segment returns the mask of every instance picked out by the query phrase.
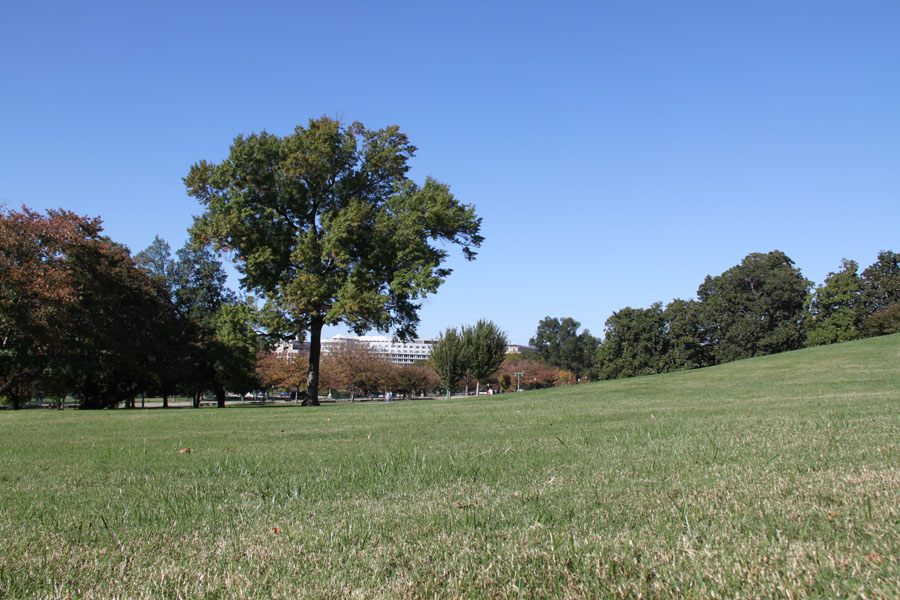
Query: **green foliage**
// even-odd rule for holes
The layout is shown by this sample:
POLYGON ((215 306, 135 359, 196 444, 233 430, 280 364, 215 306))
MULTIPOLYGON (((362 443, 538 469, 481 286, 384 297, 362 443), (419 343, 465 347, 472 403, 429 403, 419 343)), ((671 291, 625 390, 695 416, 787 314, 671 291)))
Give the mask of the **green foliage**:
POLYGON ((227 286, 227 276, 219 259, 206 247, 188 243, 176 253, 177 261, 172 265, 171 276, 174 300, 180 314, 208 332, 212 332, 215 328, 222 307, 236 302, 236 295, 227 286))
POLYGON ((807 345, 813 346, 853 340, 862 336, 861 325, 864 317, 862 296, 863 282, 857 273, 858 266, 855 261, 843 259, 841 271, 834 273, 828 273, 824 285, 817 287, 810 297, 807 312, 808 325, 807 330, 807 345))
POLYGON ((421 188, 406 177, 416 149, 396 126, 370 131, 358 122, 348 126, 322 116, 284 138, 265 133, 236 137, 227 158, 218 165, 202 161, 194 165, 185 179, 188 192, 202 203, 205 210, 191 230, 196 241, 234 252, 242 286, 264 297, 270 311, 277 311, 287 335, 310 334, 310 367, 307 385, 312 403, 317 403, 320 340, 322 325, 344 323, 358 333, 372 329, 396 332, 401 338, 415 334, 421 298, 436 291, 451 271, 442 265, 449 252, 440 244, 459 244, 469 260, 481 242, 480 221, 471 206, 458 203, 446 185, 428 177, 421 188))
POLYGON ((572 372, 578 377, 591 373, 594 362, 594 354, 598 344, 598 340, 592 336, 587 329, 578 334, 580 323, 569 317, 560 319, 547 317, 541 320, 538 325, 535 336, 529 340, 529 344, 536 347, 540 358, 549 365, 561 368, 572 372))
POLYGON ((805 338, 805 303, 807 291, 811 285, 793 265, 793 261, 781 252, 774 251, 767 254, 749 254, 740 264, 715 277, 708 276, 699 289, 697 301, 673 300, 665 309, 657 302, 648 309, 625 308, 613 314, 606 323, 606 336, 596 354, 598 375, 605 379, 691 369, 753 356, 776 353, 801 347, 805 338))
POLYGON ((153 277, 162 282, 170 289, 174 286, 175 272, 175 263, 171 256, 171 248, 168 243, 157 235, 148 247, 135 255, 135 260, 139 266, 144 267, 149 273, 153 277))
POLYGON ((864 270, 862 274, 864 285, 863 295, 867 313, 871 314, 883 311, 891 306, 900 302, 900 254, 890 251, 881 251, 878 255, 877 261, 864 270))
POLYGON ((473 326, 462 327, 462 333, 463 343, 466 347, 467 367, 468 373, 476 379, 476 396, 480 391, 480 383, 495 373, 500 367, 506 355, 508 340, 507 335, 493 322, 482 319, 473 326))
POLYGON ((469 364, 468 348, 463 335, 454 328, 448 328, 438 339, 433 346, 430 357, 430 361, 433 369, 437 375, 449 398, 454 388, 456 388, 465 374, 469 364))
POLYGON ((233 291, 226 287, 227 277, 218 258, 206 247, 188 243, 176 253, 178 258, 174 268, 174 296, 179 313, 189 324, 189 330, 194 338, 191 347, 194 367, 186 380, 196 393, 211 389, 215 392, 219 407, 224 406, 226 389, 236 393, 246 393, 256 388, 255 365, 257 352, 263 349, 262 337, 256 331, 258 318, 254 300, 239 301, 233 291))
POLYGON ((69 389, 77 393, 83 408, 102 408, 129 400, 150 386, 164 366, 157 359, 168 343, 165 333, 175 328, 175 315, 168 291, 162 281, 149 278, 137 267, 125 248, 109 242, 86 244, 72 258, 72 271, 79 284, 81 305, 74 317, 67 336, 69 343, 63 379, 70 382, 69 389))
POLYGON ((158 358, 164 351, 167 340, 163 332, 171 331, 175 324, 175 316, 168 292, 162 281, 151 279, 137 266, 125 248, 105 239, 95 239, 74 247, 69 254, 69 268, 78 290, 79 302, 70 312, 71 321, 63 335, 67 345, 63 358, 51 375, 80 398, 81 408, 104 408, 125 401, 130 401, 143 390, 149 388, 165 366, 158 358))
POLYGON ((698 297, 701 303, 704 323, 703 342, 710 345, 716 362, 724 362, 801 348, 805 339, 805 305, 808 291, 812 283, 803 277, 790 258, 780 251, 773 251, 766 254, 754 253, 749 255, 738 265, 715 277, 708 276, 698 290, 698 297))
POLYGON ((885 309, 874 313, 868 316, 863 325, 864 334, 867 336, 877 336, 895 333, 900 333, 900 303, 892 305, 885 309))
POLYGON ((598 376, 602 379, 610 379, 658 373, 664 371, 664 362, 668 352, 668 341, 665 320, 661 303, 657 302, 648 309, 635 309, 628 307, 614 313, 605 323, 605 334, 603 342, 597 350, 597 364, 598 376))
POLYGON ((703 322, 702 306, 698 301, 675 299, 666 306, 662 317, 666 321, 667 353, 662 371, 673 371, 698 368, 714 364, 711 348, 702 342, 703 322))
POLYGON ((222 305, 217 315, 215 327, 216 353, 215 360, 216 381, 216 390, 226 389, 231 392, 244 394, 260 388, 259 382, 255 374, 256 359, 259 353, 268 350, 268 346, 263 336, 258 332, 259 318, 253 298, 242 301, 235 300, 222 305))

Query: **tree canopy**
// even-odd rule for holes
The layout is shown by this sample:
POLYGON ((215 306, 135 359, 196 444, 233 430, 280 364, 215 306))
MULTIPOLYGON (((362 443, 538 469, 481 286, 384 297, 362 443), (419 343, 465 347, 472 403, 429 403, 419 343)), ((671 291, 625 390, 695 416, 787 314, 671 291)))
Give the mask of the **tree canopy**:
POLYGON ((598 344, 598 340, 592 336, 587 329, 578 334, 579 322, 569 317, 560 319, 547 316, 539 322, 535 335, 529 342, 531 346, 535 346, 541 359, 549 365, 573 372, 578 377, 589 374, 593 367, 594 361, 594 353, 598 344))
POLYGON ((714 277, 708 275, 697 291, 701 303, 704 323, 703 342, 712 346, 717 363, 802 348, 804 340, 804 311, 808 291, 812 285, 794 266, 794 262, 782 252, 776 250, 765 254, 752 252, 739 264, 714 277))
POLYGON ((421 298, 435 292, 452 270, 442 265, 448 256, 447 243, 460 245, 466 259, 472 259, 481 243, 480 224, 473 207, 456 201, 448 186, 429 177, 421 187, 406 177, 416 149, 396 125, 372 131, 358 122, 348 125, 323 117, 297 127, 292 135, 281 137, 264 132, 235 138, 227 158, 217 165, 203 160, 193 165, 184 180, 189 194, 198 199, 205 209, 192 228, 193 239, 233 252, 243 287, 261 295, 278 318, 272 324, 287 335, 310 335, 308 389, 309 403, 317 404, 321 333, 322 325, 344 323, 359 334, 374 328, 408 338, 415 333, 421 298))
POLYGON ((900 302, 900 253, 889 251, 880 251, 876 261, 862 272, 862 277, 864 284, 864 290, 863 294, 867 312, 871 314, 883 311, 900 302))
POLYGON ((87 219, 62 210, 51 210, 44 216, 23 206, 23 211, 0 211, 0 274, 2 278, 0 289, 0 396, 9 395, 16 406, 21 395, 18 391, 34 382, 55 358, 65 351, 66 344, 62 335, 69 323, 69 309, 79 303, 75 285, 67 265, 69 252, 72 246, 86 239, 98 238, 101 230, 100 220, 87 219))
POLYGON ((668 340, 665 320, 661 303, 657 302, 647 309, 635 309, 628 307, 614 313, 606 322, 604 341, 597 350, 597 362, 598 374, 601 379, 608 379, 658 373, 665 369, 664 361, 668 353, 668 340))
POLYGON ((712 350, 703 340, 702 334, 703 328, 701 304, 695 300, 684 300, 676 298, 666 306, 663 315, 666 325, 667 343, 668 353, 664 362, 664 371, 673 371, 703 367, 713 364, 712 350))

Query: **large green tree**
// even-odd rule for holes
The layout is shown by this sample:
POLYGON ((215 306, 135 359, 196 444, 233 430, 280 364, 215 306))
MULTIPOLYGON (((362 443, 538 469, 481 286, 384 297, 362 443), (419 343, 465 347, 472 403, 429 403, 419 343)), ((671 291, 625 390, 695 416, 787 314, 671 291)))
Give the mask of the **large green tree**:
POLYGON ((704 322, 701 340, 712 348, 715 361, 719 363, 802 348, 805 338, 805 302, 812 283, 803 277, 799 269, 794 267, 794 262, 781 251, 773 251, 766 254, 750 253, 741 263, 714 277, 708 276, 698 289, 698 298, 701 303, 704 322))
POLYGON ((321 333, 323 325, 345 323, 358 334, 373 328, 406 337, 415 333, 421 298, 436 291, 451 271, 443 265, 448 253, 444 243, 459 244, 468 260, 482 241, 479 220, 472 206, 459 203, 446 185, 428 177, 421 187, 406 177, 416 149, 396 126, 371 131, 358 122, 348 126, 324 116, 282 138, 265 132, 235 138, 227 158, 218 164, 201 161, 192 166, 185 180, 188 192, 206 208, 191 230, 196 241, 212 243, 216 249, 233 251, 243 287, 261 295, 278 315, 277 328, 289 335, 309 335, 308 403, 317 404, 321 333))
POLYGON ((463 327, 462 334, 463 342, 466 347, 467 369, 469 373, 476 381, 476 397, 480 392, 480 383, 495 373, 500 367, 506 355, 508 340, 507 335, 493 322, 482 319, 473 326, 463 327))
POLYGON ((535 336, 528 342, 536 348, 541 359, 549 365, 558 367, 572 372, 578 377, 588 374, 593 368, 595 352, 599 341, 586 329, 578 334, 579 322, 569 317, 560 319, 547 316, 539 322, 535 336))

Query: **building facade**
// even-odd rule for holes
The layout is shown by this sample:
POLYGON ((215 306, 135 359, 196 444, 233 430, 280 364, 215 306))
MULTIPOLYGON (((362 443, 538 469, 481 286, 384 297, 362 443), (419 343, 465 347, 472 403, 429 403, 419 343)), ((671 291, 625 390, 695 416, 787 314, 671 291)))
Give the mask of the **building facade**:
POLYGON ((323 339, 321 343, 322 353, 325 354, 344 344, 363 344, 376 353, 387 358, 395 364, 411 364, 428 359, 435 340, 430 338, 416 338, 405 341, 389 336, 355 336, 344 334, 339 334, 329 339, 323 339))
MULTIPOLYGON (((393 364, 412 364, 427 360, 430 356, 432 348, 438 340, 433 338, 417 338, 403 341, 391 336, 356 336, 345 334, 338 334, 331 338, 321 340, 321 351, 323 355, 333 351, 344 345, 351 344, 363 344, 376 353, 389 359, 393 364)), ((308 343, 290 342, 281 347, 280 351, 289 352, 298 352, 308 350, 308 343)), ((527 350, 536 351, 533 347, 520 344, 507 344, 507 354, 514 354, 527 350)))

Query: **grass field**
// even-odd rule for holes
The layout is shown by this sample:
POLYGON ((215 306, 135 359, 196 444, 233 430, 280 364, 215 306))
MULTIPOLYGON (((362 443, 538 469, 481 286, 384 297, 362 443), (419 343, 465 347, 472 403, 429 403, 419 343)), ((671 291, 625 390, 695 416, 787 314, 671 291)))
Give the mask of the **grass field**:
POLYGON ((120 598, 571 597, 900 597, 900 336, 896 335, 744 361, 704 370, 473 399, 326 405, 316 409, 293 407, 84 412, 39 410, 0 413, 0 597, 120 598))

